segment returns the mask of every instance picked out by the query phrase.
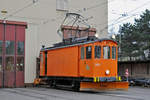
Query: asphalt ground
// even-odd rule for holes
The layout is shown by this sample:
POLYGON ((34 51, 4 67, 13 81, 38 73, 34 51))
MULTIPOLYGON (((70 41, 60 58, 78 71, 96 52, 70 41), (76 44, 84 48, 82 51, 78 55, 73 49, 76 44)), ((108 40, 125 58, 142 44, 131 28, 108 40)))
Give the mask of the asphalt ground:
POLYGON ((0 100, 150 100, 150 88, 142 87, 131 87, 127 90, 129 91, 116 90, 118 91, 88 91, 74 92, 69 90, 63 89, 57 89, 47 88, 43 88, 39 87, 41 88, 0 88, 0 100))

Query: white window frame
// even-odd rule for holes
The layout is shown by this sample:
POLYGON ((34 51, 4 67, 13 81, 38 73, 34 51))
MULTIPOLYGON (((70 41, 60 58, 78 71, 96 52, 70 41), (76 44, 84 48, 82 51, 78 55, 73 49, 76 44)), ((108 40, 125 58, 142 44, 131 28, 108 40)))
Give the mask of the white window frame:
POLYGON ((110 47, 108 46, 104 46, 103 49, 103 58, 106 59, 110 59, 110 47))
POLYGON ((61 11, 68 11, 68 0, 56 0, 56 10, 61 11))

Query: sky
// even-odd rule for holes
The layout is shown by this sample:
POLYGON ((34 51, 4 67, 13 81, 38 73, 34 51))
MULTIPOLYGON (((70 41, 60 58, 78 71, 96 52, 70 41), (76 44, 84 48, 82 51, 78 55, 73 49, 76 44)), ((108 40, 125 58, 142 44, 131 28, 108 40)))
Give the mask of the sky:
POLYGON ((119 26, 123 24, 124 23, 125 23, 129 22, 134 23, 134 19, 137 18, 141 17, 140 16, 140 14, 141 14, 147 9, 149 9, 150 11, 150 0, 108 0, 108 25, 109 29, 108 30, 115 34, 117 34, 119 29, 119 26))

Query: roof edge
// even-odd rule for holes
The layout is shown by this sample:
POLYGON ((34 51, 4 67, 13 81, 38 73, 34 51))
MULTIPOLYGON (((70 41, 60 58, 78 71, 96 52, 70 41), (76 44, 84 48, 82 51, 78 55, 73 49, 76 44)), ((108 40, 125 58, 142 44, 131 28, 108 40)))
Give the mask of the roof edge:
POLYGON ((112 41, 118 45, 117 41, 114 40, 109 38, 103 38, 98 40, 102 41, 107 40, 112 41))
POLYGON ((63 48, 75 46, 86 44, 92 43, 95 42, 101 42, 106 40, 107 42, 107 40, 110 41, 111 41, 117 44, 117 42, 111 39, 107 38, 102 38, 104 39, 98 39, 96 40, 83 42, 74 44, 65 45, 56 47, 55 46, 43 48, 42 47, 41 51, 45 51, 54 49, 63 48))
POLYGON ((4 20, 0 20, 0 24, 4 24, 17 25, 21 25, 26 27, 27 29, 27 22, 15 21, 4 20))

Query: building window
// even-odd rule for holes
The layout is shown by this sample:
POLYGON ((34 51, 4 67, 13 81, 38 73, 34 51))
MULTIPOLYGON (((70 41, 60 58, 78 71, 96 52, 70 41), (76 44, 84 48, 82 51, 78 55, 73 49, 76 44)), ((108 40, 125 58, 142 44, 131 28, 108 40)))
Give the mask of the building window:
POLYGON ((67 11, 68 9, 68 0, 56 0, 56 10, 58 10, 67 11))
POLYGON ((84 47, 81 47, 81 59, 84 59, 85 58, 84 51, 84 47))
POLYGON ((10 57, 6 57, 6 65, 5 69, 8 71, 13 71, 14 69, 14 57, 12 56, 8 56, 10 57))
POLYGON ((87 46, 86 49, 86 59, 91 59, 92 55, 92 47, 91 46, 87 46))
POLYGON ((106 59, 110 59, 110 47, 109 46, 105 46, 104 48, 103 46, 103 58, 106 59))
POLYGON ((116 47, 113 46, 112 49, 112 59, 116 59, 116 47))
POLYGON ((5 45, 6 47, 6 54, 9 55, 14 55, 15 47, 15 42, 13 41, 6 41, 5 45))
POLYGON ((17 57, 16 70, 19 71, 23 71, 24 69, 24 57, 17 57))
POLYGON ((20 55, 24 55, 24 42, 18 42, 17 50, 17 54, 20 55))
POLYGON ((2 55, 2 51, 3 45, 3 41, 0 40, 0 55, 2 55))
POLYGON ((101 47, 99 46, 95 46, 95 58, 100 58, 101 56, 101 47))
POLYGON ((2 56, 0 56, 0 71, 2 71, 2 56))

